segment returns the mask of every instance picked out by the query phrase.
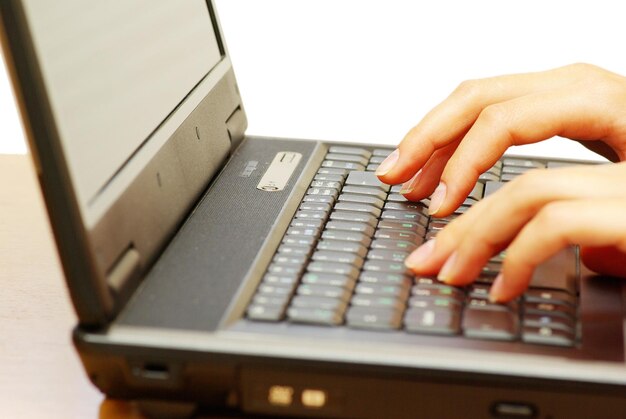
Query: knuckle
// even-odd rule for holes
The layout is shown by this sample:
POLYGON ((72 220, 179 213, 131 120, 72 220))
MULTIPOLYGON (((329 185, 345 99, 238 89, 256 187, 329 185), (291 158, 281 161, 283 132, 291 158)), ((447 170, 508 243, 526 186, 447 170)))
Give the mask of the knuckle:
POLYGON ((590 74, 597 73, 601 71, 601 68, 591 64, 583 62, 577 62, 566 66, 566 68, 576 73, 583 74, 590 74))
POLYGON ((484 123, 496 129, 501 130, 507 130, 510 124, 511 118, 511 113, 509 109, 506 105, 502 104, 493 104, 484 108, 480 114, 479 119, 484 123))
POLYGON ((536 229, 543 231, 553 230, 557 227, 561 225, 563 220, 568 216, 568 209, 562 202, 550 202, 541 208, 533 220, 536 229))
POLYGON ((532 169, 516 177, 511 181, 507 185, 509 190, 520 191, 529 191, 538 190, 544 187, 546 183, 546 169, 532 169))
POLYGON ((457 87, 453 92, 453 96, 461 98, 468 101, 475 101, 481 94, 483 90, 482 87, 483 83, 482 80, 476 79, 471 80, 466 80, 460 83, 457 87))

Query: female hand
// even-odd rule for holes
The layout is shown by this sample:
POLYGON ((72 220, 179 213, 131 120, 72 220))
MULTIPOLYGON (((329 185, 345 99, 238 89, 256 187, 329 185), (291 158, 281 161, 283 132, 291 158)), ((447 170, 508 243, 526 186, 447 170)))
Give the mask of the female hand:
MULTIPOLYGON (((626 78, 590 65, 577 64, 545 72, 500 77, 463 83, 447 99, 434 109, 407 135, 398 148, 379 168, 377 173, 384 182, 395 184, 404 182, 403 192, 410 200, 418 200, 432 194, 429 212, 436 216, 446 216, 453 212, 472 189, 480 174, 490 168, 509 146, 536 142, 558 135, 579 140, 612 160, 624 160, 626 156, 626 78)), ((524 290, 536 265, 569 244, 583 245, 583 260, 594 270, 615 275, 626 275, 626 247, 626 227, 618 215, 626 209, 626 195, 621 191, 626 181, 626 166, 619 164, 584 168, 567 168, 546 174, 542 171, 531 172, 510 183, 497 193, 481 202, 438 234, 436 243, 427 243, 408 258, 406 263, 418 274, 432 274, 441 269, 439 276, 453 284, 467 283, 473 279, 490 256, 508 246, 501 277, 493 284, 492 297, 497 300, 509 300, 524 290)))

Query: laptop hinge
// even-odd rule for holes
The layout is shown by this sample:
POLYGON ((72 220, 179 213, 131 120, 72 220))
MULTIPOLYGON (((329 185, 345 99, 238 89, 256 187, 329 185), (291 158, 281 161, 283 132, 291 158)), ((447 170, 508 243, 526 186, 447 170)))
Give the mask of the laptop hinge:
POLYGON ((140 270, 140 253, 131 245, 117 260, 117 261, 110 270, 107 276, 107 283, 114 294, 119 296, 123 291, 126 285, 130 283, 132 279, 136 277, 140 270))
POLYGON ((241 141, 243 140, 246 128, 247 128, 247 120, 244 112, 239 105, 235 110, 229 117, 226 122, 226 124, 231 144, 231 150, 236 149, 241 141))

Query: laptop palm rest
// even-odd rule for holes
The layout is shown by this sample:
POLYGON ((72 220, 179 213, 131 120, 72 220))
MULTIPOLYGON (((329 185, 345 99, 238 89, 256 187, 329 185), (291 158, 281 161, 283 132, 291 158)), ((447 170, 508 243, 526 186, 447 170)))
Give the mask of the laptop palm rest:
POLYGON ((211 331, 216 329, 241 285, 296 185, 300 174, 313 154, 318 143, 302 141, 247 138, 237 149, 221 173, 216 179, 133 296, 116 321, 118 325, 157 327, 204 331, 211 331), (266 191, 256 189, 277 153, 285 151, 300 153, 302 157, 282 190, 276 191, 266 191))

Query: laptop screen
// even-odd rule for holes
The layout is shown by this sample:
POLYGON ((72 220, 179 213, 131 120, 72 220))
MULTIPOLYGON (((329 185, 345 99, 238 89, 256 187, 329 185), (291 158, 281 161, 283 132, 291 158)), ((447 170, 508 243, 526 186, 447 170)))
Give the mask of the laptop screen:
POLYGON ((93 1, 79 0, 29 0, 24 2, 37 54, 72 180, 83 215, 98 195, 114 177, 149 141, 155 132, 191 91, 221 60, 222 56, 206 0, 134 0, 93 1))

